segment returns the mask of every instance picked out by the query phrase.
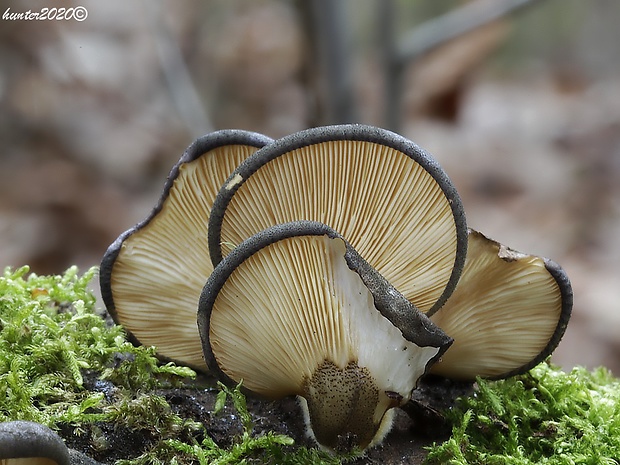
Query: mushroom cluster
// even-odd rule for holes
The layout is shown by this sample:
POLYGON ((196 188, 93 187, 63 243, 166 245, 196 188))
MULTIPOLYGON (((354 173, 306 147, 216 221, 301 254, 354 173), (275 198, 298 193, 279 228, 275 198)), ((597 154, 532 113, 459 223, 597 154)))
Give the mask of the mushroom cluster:
POLYGON ((365 449, 380 442, 390 428, 393 409, 408 403, 420 377, 429 372, 453 379, 501 378, 525 372, 552 353, 564 333, 572 309, 572 290, 565 272, 553 261, 515 251, 467 227, 460 197, 450 180, 434 159, 414 143, 392 132, 364 125, 343 125, 309 129, 274 141, 259 134, 237 130, 219 131, 203 137, 191 145, 169 174, 162 197, 148 218, 119 236, 104 255, 100 273, 102 296, 111 315, 138 343, 156 346, 160 356, 214 374, 229 385, 242 382, 247 393, 273 399, 298 395, 311 433, 319 445, 331 450, 365 449))

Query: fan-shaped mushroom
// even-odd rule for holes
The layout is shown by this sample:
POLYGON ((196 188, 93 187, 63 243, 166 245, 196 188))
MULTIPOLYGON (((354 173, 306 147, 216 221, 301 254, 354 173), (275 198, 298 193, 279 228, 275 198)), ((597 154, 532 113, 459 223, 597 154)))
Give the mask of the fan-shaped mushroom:
POLYGON ((20 464, 43 465, 69 465, 70 458, 68 449, 60 437, 49 428, 39 423, 18 420, 4 423, 0 423, 0 462, 4 465, 20 464))
MULTIPOLYGON (((371 267, 420 310, 457 341, 432 371, 451 378, 502 377, 525 371, 555 350, 571 314, 572 294, 569 280, 563 270, 551 261, 515 252, 473 231, 468 235, 460 200, 451 182, 430 155, 409 141, 393 133, 369 126, 346 125, 311 129, 274 141, 258 134, 241 131, 220 131, 196 140, 172 170, 159 203, 147 219, 120 236, 109 248, 100 266, 102 294, 111 315, 142 343, 158 346, 160 355, 200 369, 205 368, 194 314, 202 286, 216 264, 237 244, 272 225, 300 220, 317 220, 339 231, 371 267)), ((393 318, 392 323, 401 331, 406 331, 407 323, 393 318)), ((376 305, 382 293, 373 291, 376 305)))
POLYGON ((432 372, 451 378, 473 379, 477 376, 492 378, 503 378, 527 371, 550 355, 556 347, 564 333, 570 317, 572 306, 572 291, 569 279, 562 268, 550 260, 518 252, 487 238, 479 232, 470 230, 467 260, 460 280, 453 294, 443 307, 430 318, 454 339, 454 344, 442 358, 441 362, 433 366, 432 372))
POLYGON ((418 379, 447 349, 452 341, 378 273, 340 236, 328 226, 313 222, 295 222, 272 227, 252 236, 236 248, 217 266, 204 287, 199 303, 198 324, 207 363, 210 369, 230 384, 243 380, 243 386, 253 393, 270 399, 296 395, 302 397, 312 433, 320 445, 332 449, 365 448, 380 441, 391 425, 391 409, 408 401, 418 379))
POLYGON ((228 244, 236 244, 269 226, 290 221, 305 220, 319 221, 334 228, 381 274, 422 311, 435 311, 449 297, 459 277, 466 256, 467 230, 459 196, 444 172, 430 155, 410 141, 396 134, 374 127, 358 125, 344 125, 310 129, 280 139, 258 151, 242 163, 231 175, 215 200, 209 226, 209 249, 215 265, 229 250, 228 244))
POLYGON ((106 306, 116 322, 123 325, 140 344, 157 346, 159 355, 199 369, 205 369, 196 322, 196 310, 201 289, 213 269, 207 245, 208 221, 214 197, 228 176, 242 160, 259 148, 272 141, 264 135, 238 130, 229 130, 212 133, 199 139, 191 145, 171 171, 158 204, 145 220, 122 234, 108 249, 101 263, 100 280, 102 295, 106 306))

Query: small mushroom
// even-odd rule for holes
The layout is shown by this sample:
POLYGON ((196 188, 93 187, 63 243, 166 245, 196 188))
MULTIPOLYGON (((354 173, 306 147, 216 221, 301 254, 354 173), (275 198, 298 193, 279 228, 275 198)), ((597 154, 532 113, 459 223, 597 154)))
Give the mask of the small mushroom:
POLYGON ((473 379, 477 376, 489 378, 502 378, 526 372, 549 356, 557 346, 565 331, 571 314, 573 297, 569 279, 562 268, 550 260, 517 252, 470 229, 469 235, 468 254, 464 269, 456 289, 443 308, 431 316, 431 320, 454 339, 454 343, 438 363, 432 367, 432 372, 454 379, 473 379))
POLYGON ((441 307, 456 285, 465 259, 467 240, 467 229, 460 199, 446 174, 430 155, 412 142, 394 133, 374 127, 359 125, 343 125, 309 129, 280 139, 256 152, 242 163, 231 175, 214 201, 209 228, 209 249, 215 265, 237 244, 256 233, 276 224, 300 220, 310 220, 325 223, 337 231, 382 275, 422 311, 431 313, 441 307))
POLYGON ((199 139, 191 145, 171 171, 158 204, 146 219, 119 236, 108 249, 101 263, 100 282, 103 298, 108 310, 116 322, 124 326, 137 343, 157 346, 159 355, 199 369, 204 369, 201 344, 196 325, 196 310, 201 289, 213 269, 207 245, 208 221, 214 197, 228 176, 242 160, 259 148, 272 141, 267 136, 239 130, 228 130, 213 133, 199 139))
POLYGON ((325 448, 340 451, 371 446, 379 443, 391 426, 392 408, 403 405, 409 400, 419 378, 449 347, 451 340, 376 271, 333 229, 320 223, 301 221, 271 227, 252 236, 232 251, 214 270, 203 289, 198 309, 198 325, 206 360, 210 370, 228 384, 242 383, 247 391, 266 398, 275 399, 293 395, 299 395, 312 436, 325 448))
POLYGON ((38 423, 19 420, 0 423, 0 464, 5 465, 16 465, 20 464, 39 465, 69 465, 70 458, 68 449, 60 437, 48 427, 38 423))

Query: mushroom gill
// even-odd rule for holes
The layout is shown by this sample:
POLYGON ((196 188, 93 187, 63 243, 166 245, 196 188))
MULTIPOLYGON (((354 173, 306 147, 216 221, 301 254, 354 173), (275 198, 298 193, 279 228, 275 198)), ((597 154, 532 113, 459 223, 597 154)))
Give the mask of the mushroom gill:
POLYGON ((210 369, 231 385, 243 380, 243 387, 255 394, 272 399, 292 395, 301 396, 312 434, 320 445, 330 449, 365 448, 378 442, 389 429, 391 415, 388 411, 407 402, 419 378, 446 350, 452 341, 373 269, 331 228, 315 222, 295 222, 272 227, 249 238, 229 254, 216 268, 204 287, 199 306, 198 324, 207 363, 210 369), (391 322, 400 317, 406 318, 406 328, 401 330, 391 322))
POLYGON ((214 198, 228 176, 242 160, 272 140, 264 136, 244 131, 230 130, 212 133, 199 139, 191 145, 171 171, 158 204, 145 220, 122 234, 108 249, 102 261, 100 275, 102 294, 106 307, 117 323, 123 325, 136 341, 144 345, 155 345, 160 356, 200 369, 205 369, 200 340, 196 325, 196 311, 201 288, 213 269, 207 245, 208 220, 214 198))
POLYGON ((568 277, 557 264, 541 257, 519 253, 488 238, 476 231, 470 230, 469 234, 468 255, 461 278, 452 296, 440 310, 430 318, 455 340, 453 345, 432 369, 433 373, 456 379, 473 379, 477 376, 492 378, 503 378, 527 371, 550 355, 558 344, 565 331, 572 310, 572 291, 568 277))
POLYGON ((421 310, 430 314, 441 306, 451 293, 459 277, 465 256, 467 230, 460 200, 448 177, 430 155, 407 139, 379 128, 357 125, 343 125, 309 129, 278 140, 253 154, 236 169, 215 199, 209 227, 209 245, 212 259, 216 265, 231 249, 227 244, 237 244, 256 233, 276 224, 300 220, 320 221, 337 230, 358 252, 364 259, 421 310))

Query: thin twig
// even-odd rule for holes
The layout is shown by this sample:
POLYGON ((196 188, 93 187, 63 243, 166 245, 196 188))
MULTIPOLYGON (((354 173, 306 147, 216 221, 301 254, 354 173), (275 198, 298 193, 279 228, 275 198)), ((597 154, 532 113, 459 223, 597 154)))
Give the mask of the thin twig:
POLYGON ((449 41, 503 17, 523 7, 539 2, 541 0, 477 0, 430 20, 415 28, 400 41, 394 57, 401 65, 444 44, 449 41))
POLYGON ((171 36, 161 20, 163 7, 163 0, 156 2, 150 2, 145 10, 149 12, 149 21, 157 52, 160 60, 162 71, 166 80, 167 86, 174 104, 181 118, 192 136, 196 138, 214 130, 207 112, 202 103, 202 99, 194 84, 177 41, 171 36))
MULTIPOLYGON (((427 21, 413 29, 401 39, 398 43, 392 38, 383 41, 383 54, 389 57, 384 64, 386 76, 385 91, 386 108, 384 113, 387 127, 396 131, 400 130, 401 116, 400 100, 402 96, 403 76, 406 65, 452 40, 514 12, 519 9, 536 3, 543 0, 476 0, 433 19, 427 21), (391 43, 393 50, 387 50, 391 43)), ((390 9, 394 8, 390 0, 378 0, 381 8, 379 18, 382 31, 394 26, 394 19, 395 13, 390 9)))
POLYGON ((357 118, 354 100, 353 70, 350 31, 345 3, 341 0, 314 0, 310 3, 313 27, 313 33, 320 74, 319 82, 324 123, 334 124, 356 122, 357 118))

